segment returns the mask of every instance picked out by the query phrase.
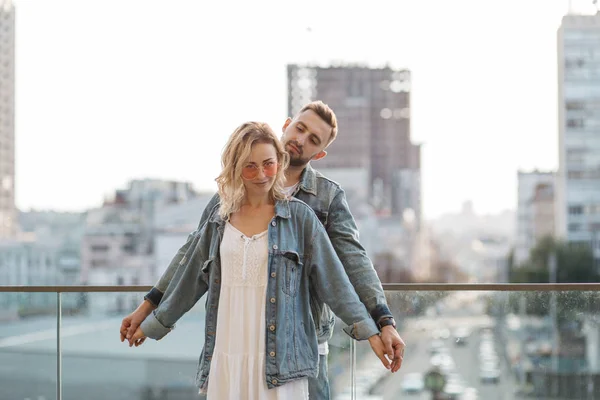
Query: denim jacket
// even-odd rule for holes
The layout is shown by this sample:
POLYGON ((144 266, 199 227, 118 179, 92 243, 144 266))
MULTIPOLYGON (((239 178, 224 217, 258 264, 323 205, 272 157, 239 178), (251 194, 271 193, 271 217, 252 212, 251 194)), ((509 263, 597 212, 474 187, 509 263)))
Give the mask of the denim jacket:
MULTIPOLYGON (((315 325, 311 315, 310 288, 315 287, 320 296, 348 326, 343 330, 356 340, 363 340, 380 332, 355 292, 333 247, 324 228, 310 207, 296 199, 276 202, 275 215, 268 228, 268 276, 266 300, 266 355, 266 384, 270 388, 304 377, 316 377, 318 369, 318 343, 315 325)), ((206 307, 205 341, 199 364, 197 383, 200 388, 206 387, 215 342, 220 291, 221 268, 219 250, 226 222, 219 215, 218 204, 211 211, 206 224, 193 234, 178 253, 183 255, 158 307, 142 324, 141 328, 145 335, 154 339, 161 339, 171 330, 178 319, 194 305, 207 292, 206 307)))
MULTIPOLYGON (((308 164, 303 172, 297 189, 293 196, 309 205, 313 210, 325 228, 333 246, 356 292, 376 323, 387 317, 392 317, 385 296, 381 283, 371 261, 359 241, 359 236, 357 227, 346 200, 346 196, 340 185, 326 177, 314 169, 308 164)), ((319 344, 328 341, 332 335, 335 317, 328 306, 323 302, 323 298, 316 287, 311 287, 311 308, 317 329, 319 344)), ((159 304, 163 295, 179 264, 178 258, 176 257, 164 273, 155 286, 144 298, 155 305, 159 304)), ((206 207, 199 223, 199 227, 203 225, 214 207, 219 202, 219 198, 216 194, 206 207)), ((182 253, 177 256, 182 258, 182 253)))

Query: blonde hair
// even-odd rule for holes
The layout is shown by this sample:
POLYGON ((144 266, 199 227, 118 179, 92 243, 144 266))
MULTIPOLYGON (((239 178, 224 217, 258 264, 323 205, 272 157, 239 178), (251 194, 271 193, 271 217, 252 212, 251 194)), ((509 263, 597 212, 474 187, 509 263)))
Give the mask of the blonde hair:
POLYGON ((331 128, 330 136, 327 141, 326 147, 328 146, 336 139, 338 131, 337 119, 335 114, 333 110, 326 104, 319 100, 318 101, 314 101, 304 105, 298 113, 298 115, 308 110, 315 112, 322 120, 328 124, 331 128))
POLYGON ((277 155, 278 168, 274 183, 269 192, 272 201, 287 199, 284 190, 284 172, 289 162, 289 155, 284 149, 282 144, 268 124, 260 122, 246 122, 240 126, 233 132, 223 150, 221 159, 222 171, 216 179, 220 201, 219 215, 224 219, 228 219, 230 214, 239 210, 245 195, 245 189, 242 178, 242 169, 246 161, 250 156, 254 144, 263 143, 274 145, 277 155))

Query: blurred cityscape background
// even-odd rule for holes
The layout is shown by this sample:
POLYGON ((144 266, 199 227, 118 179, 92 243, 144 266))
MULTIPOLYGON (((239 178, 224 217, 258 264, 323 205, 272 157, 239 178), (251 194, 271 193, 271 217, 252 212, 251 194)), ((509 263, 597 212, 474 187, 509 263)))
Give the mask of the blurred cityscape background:
MULTIPOLYGON (((360 231, 360 237, 383 283, 592 283, 600 280, 600 4, 594 1, 545 2, 524 0, 507 5, 464 1, 432 2, 429 6, 373 4, 365 12, 340 3, 329 6, 261 4, 273 20, 251 19, 262 12, 259 6, 238 5, 229 24, 215 35, 202 31, 197 48, 187 48, 159 36, 178 24, 211 24, 209 8, 195 21, 185 14, 186 1, 159 4, 100 2, 93 9, 74 1, 40 2, 0 0, 0 286, 116 285, 153 285, 196 223, 214 191, 221 147, 238 122, 248 119, 267 119, 276 131, 308 101, 323 100, 337 113, 340 134, 324 158, 312 166, 343 186, 360 231), (177 52, 197 52, 204 69, 200 79, 177 52), (40 22, 55 7, 75 31, 40 22), (111 24, 132 35, 120 38, 129 43, 111 53, 111 24), (208 91, 204 99, 178 97, 174 87, 208 91), (138 57, 149 65, 161 62, 162 76, 131 66, 138 57), (115 73, 132 84, 122 92, 102 75, 115 73), (430 82, 418 79, 430 69, 443 72, 430 82), (61 106, 61 84, 72 93, 61 106), (98 69, 98 56, 114 58, 98 69), (36 90, 31 81, 52 85, 36 90), (52 39, 62 42, 54 53, 52 39), (165 8, 152 15, 147 9, 165 8), (435 51, 428 45, 439 40, 435 51)), ((396 314, 423 357, 452 371, 479 356, 480 343, 490 343, 494 368, 472 370, 457 378, 461 398, 483 393, 478 384, 510 376, 507 386, 518 390, 491 390, 485 397, 506 399, 528 394, 549 399, 547 382, 565 380, 552 395, 557 398, 594 398, 600 377, 600 330, 595 293, 509 294, 483 293, 471 296, 463 293, 389 293, 396 314), (431 338, 413 334, 424 330, 431 338)), ((66 294, 61 302, 66 326, 73 327, 65 348, 72 358, 72 398, 95 398, 85 390, 94 386, 99 398, 153 398, 151 383, 189 387, 201 346, 193 336, 131 350, 116 342, 119 320, 139 304, 143 293, 66 294), (81 372, 88 368, 111 368, 114 360, 125 360, 122 381, 102 393, 103 381, 81 372), (98 340, 98 353, 90 348, 98 340)), ((0 293, 0 399, 53 399, 53 367, 57 298, 55 293, 0 293), (39 375, 31 366, 46 365, 39 375)), ((340 334, 332 355, 331 373, 345 383, 348 344, 340 334)), ((182 325, 201 333, 203 310, 198 307, 182 325)), ((404 390, 401 385, 373 391, 369 395, 391 398, 404 390)), ((421 373, 428 367, 408 358, 403 373, 421 373)), ((186 44, 195 42, 186 28, 180 28, 186 44)))

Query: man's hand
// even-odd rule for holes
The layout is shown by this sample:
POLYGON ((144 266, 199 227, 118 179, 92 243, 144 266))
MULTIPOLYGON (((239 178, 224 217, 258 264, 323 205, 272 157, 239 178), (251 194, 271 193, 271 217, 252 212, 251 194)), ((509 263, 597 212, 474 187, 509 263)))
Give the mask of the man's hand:
POLYGON ((398 371, 401 367, 403 360, 405 345, 403 340, 393 326, 387 325, 389 326, 384 326, 381 330, 381 340, 384 346, 384 352, 392 362, 391 365, 391 372, 393 373, 398 371))
POLYGON ((140 345, 145 341, 145 337, 142 337, 137 340, 133 340, 134 335, 137 331, 140 325, 155 307, 151 303, 146 300, 144 300, 136 310, 122 320, 122 324, 120 330, 120 338, 122 343, 127 338, 130 347, 135 344, 136 347, 140 345))
POLYGON ((374 335, 370 337, 369 336, 368 340, 370 344, 373 351, 381 361, 386 369, 391 369, 390 362, 386 356, 385 351, 385 347, 379 335, 374 335))

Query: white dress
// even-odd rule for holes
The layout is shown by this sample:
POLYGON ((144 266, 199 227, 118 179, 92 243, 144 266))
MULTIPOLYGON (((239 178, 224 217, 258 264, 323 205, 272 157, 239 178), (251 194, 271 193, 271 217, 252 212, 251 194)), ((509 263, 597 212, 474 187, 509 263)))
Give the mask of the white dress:
POLYGON ((268 276, 268 236, 266 231, 248 238, 232 225, 227 222, 220 248, 221 266, 222 273, 215 343, 208 381, 207 400, 299 400, 308 399, 308 382, 306 378, 290 382, 272 389, 267 388, 265 372, 265 326, 266 291, 268 276))

